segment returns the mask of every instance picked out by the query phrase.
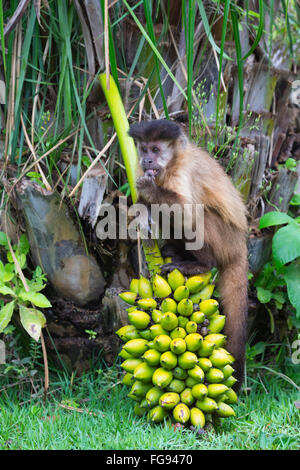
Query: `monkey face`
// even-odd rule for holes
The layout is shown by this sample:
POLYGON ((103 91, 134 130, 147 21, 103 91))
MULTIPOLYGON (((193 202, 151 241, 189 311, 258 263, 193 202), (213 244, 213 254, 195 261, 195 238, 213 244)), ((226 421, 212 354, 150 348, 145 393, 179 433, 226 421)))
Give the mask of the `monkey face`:
POLYGON ((173 152, 172 146, 170 141, 152 141, 148 142, 141 142, 138 144, 139 156, 139 161, 142 168, 146 174, 154 178, 166 167, 168 163, 172 158, 173 152))

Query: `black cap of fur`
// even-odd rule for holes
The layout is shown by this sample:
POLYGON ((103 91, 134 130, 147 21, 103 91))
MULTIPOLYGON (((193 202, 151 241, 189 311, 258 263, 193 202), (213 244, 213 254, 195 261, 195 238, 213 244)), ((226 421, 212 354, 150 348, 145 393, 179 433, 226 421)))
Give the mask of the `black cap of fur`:
POLYGON ((178 125, 173 122, 163 119, 158 120, 144 121, 134 124, 130 127, 129 135, 135 139, 146 141, 173 140, 175 140, 181 135, 181 129, 178 125))

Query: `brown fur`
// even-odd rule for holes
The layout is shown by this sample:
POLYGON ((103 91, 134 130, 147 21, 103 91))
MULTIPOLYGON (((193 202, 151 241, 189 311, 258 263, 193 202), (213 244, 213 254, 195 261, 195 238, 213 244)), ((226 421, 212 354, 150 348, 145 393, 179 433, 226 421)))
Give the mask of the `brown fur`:
POLYGON ((239 193, 234 187, 230 179, 219 164, 206 152, 198 148, 183 137, 174 141, 174 153, 173 157, 160 172, 156 177, 155 181, 140 179, 137 185, 140 195, 140 199, 149 204, 157 203, 180 204, 191 203, 204 205, 204 234, 205 248, 199 251, 192 252, 198 264, 198 270, 195 262, 186 264, 185 274, 203 271, 211 268, 207 261, 203 262, 203 252, 206 248, 210 256, 215 260, 220 273, 220 279, 219 286, 222 305, 227 318, 225 333, 228 337, 227 347, 236 359, 236 370, 235 375, 238 379, 238 390, 243 377, 247 314, 247 256, 246 237, 247 229, 246 210, 239 193))

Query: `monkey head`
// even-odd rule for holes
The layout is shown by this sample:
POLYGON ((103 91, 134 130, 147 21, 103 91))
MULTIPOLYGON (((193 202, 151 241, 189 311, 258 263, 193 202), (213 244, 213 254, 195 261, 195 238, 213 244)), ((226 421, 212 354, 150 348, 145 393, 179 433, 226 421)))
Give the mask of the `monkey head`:
POLYGON ((144 121, 134 124, 130 127, 129 134, 132 137, 136 140, 137 144, 140 165, 146 175, 153 178, 159 175, 172 159, 174 154, 174 148, 178 139, 182 137, 183 133, 180 127, 175 123, 161 118, 160 120, 144 121))

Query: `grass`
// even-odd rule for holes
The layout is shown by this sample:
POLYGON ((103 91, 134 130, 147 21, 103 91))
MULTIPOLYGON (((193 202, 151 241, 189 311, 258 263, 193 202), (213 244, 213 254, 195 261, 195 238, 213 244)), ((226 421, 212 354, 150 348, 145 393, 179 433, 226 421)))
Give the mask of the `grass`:
POLYGON ((127 397, 128 389, 120 383, 120 369, 116 366, 109 369, 94 369, 79 378, 69 377, 64 374, 51 381, 51 394, 44 405, 41 396, 34 398, 27 387, 1 387, 0 406, 0 449, 19 450, 161 450, 259 450, 297 450, 300 444, 300 428, 299 411, 294 404, 299 398, 296 388, 276 375, 268 373, 264 376, 248 377, 248 384, 251 389, 250 395, 242 394, 236 410, 236 418, 222 419, 217 427, 199 435, 189 430, 174 430, 170 424, 150 425, 145 418, 136 417, 133 413, 133 402, 127 397))

